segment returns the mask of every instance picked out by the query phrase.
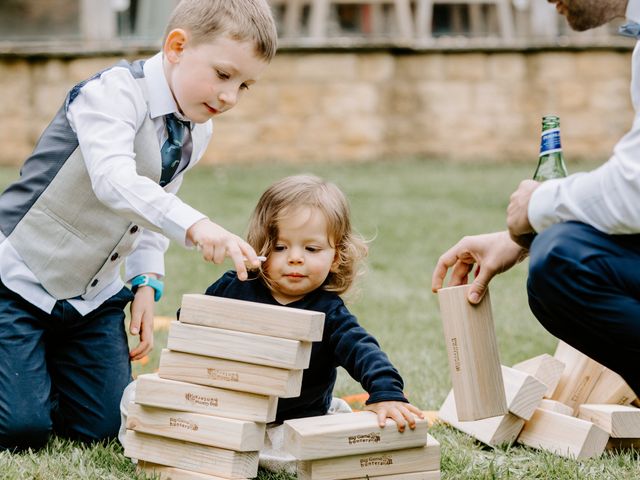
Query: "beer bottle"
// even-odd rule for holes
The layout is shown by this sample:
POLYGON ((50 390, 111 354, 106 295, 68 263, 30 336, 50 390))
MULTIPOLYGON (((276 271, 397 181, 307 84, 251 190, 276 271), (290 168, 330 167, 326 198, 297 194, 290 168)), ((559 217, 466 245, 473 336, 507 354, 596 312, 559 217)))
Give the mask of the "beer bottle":
POLYGON ((542 130, 539 160, 533 179, 537 181, 544 181, 550 179, 565 177, 567 176, 567 170, 564 162, 560 137, 560 122, 558 116, 551 115, 543 116, 542 123, 542 130))

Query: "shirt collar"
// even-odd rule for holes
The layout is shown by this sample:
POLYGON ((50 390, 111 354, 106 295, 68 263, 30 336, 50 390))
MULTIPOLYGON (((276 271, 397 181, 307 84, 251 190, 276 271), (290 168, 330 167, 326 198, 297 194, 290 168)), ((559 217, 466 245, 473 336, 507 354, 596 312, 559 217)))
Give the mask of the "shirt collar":
POLYGON ((148 91, 149 112, 152 119, 169 114, 174 113, 179 119, 183 119, 179 112, 163 70, 163 57, 161 51, 145 62, 143 68, 148 91))
POLYGON ((627 5, 626 14, 626 18, 631 21, 638 23, 640 23, 640 0, 629 0, 627 5))

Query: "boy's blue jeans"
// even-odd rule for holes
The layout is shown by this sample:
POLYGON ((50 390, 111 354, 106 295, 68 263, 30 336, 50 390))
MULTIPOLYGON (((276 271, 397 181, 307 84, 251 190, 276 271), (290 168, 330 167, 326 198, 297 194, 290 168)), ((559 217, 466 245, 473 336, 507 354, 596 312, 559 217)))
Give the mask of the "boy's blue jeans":
POLYGON ((551 333, 622 376, 637 395, 640 395, 640 369, 637 364, 640 357, 640 235, 607 235, 587 225, 575 221, 555 225, 537 236, 531 246, 528 286, 530 308, 542 325, 551 333))
POLYGON ((58 301, 50 315, 41 311, 7 288, 0 281, 0 450, 21 450, 30 447, 36 449, 44 445, 52 431, 63 437, 89 442, 115 438, 120 424, 119 402, 124 389, 131 379, 131 371, 128 347, 124 324, 124 308, 134 297, 126 287, 88 315, 82 317, 67 301, 58 301))

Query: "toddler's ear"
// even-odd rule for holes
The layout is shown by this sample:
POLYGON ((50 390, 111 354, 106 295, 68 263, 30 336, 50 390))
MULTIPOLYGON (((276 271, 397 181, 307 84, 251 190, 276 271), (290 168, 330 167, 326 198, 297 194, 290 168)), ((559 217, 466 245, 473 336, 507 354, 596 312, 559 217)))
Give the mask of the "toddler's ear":
POLYGON ((337 273, 339 266, 339 253, 336 251, 330 270, 331 273, 337 273))
POLYGON ((166 38, 163 48, 163 52, 168 61, 172 63, 177 63, 185 48, 188 40, 188 36, 186 31, 178 28, 169 32, 166 38))

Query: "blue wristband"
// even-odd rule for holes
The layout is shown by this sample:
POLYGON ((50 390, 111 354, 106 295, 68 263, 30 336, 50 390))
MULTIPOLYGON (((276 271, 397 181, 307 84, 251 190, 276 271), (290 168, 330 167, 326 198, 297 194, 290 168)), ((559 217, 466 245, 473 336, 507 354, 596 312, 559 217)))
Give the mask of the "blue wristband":
POLYGON ((135 293, 140 286, 149 286, 154 289, 154 299, 156 302, 159 301, 163 293, 164 285, 162 281, 148 275, 138 275, 131 280, 131 284, 133 293, 135 293))

